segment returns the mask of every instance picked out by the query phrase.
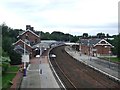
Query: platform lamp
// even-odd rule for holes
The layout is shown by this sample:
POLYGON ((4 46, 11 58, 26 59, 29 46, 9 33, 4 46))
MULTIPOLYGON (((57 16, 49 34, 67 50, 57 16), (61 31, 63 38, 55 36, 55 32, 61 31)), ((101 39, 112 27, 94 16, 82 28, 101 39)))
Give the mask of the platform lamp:
POLYGON ((87 43, 88 47, 88 61, 90 57, 90 42, 89 38, 87 42, 89 43, 87 43))
POLYGON ((28 36, 29 35, 25 34, 24 47, 24 54, 22 59, 23 61, 23 66, 24 64, 23 69, 23 76, 26 76, 26 63, 30 61, 26 60, 28 59, 28 56, 26 54, 26 47, 25 42, 26 44, 26 39, 28 36))
POLYGON ((81 51, 81 44, 82 44, 79 36, 79 47, 80 55, 80 57, 82 52, 81 51))
POLYGON ((41 40, 40 35, 41 37, 41 31, 39 34, 39 56, 40 54, 39 58, 41 55, 41 45, 40 47, 41 40))
POLYGON ((24 49, 23 62, 23 76, 26 76, 26 62, 24 60, 25 57, 24 56, 26 55, 25 48, 26 50, 25 42, 27 41, 24 41, 24 49))
POLYGON ((106 46, 104 47, 110 49, 108 50, 109 54, 109 69, 110 67, 110 55, 111 53, 110 46, 106 46))

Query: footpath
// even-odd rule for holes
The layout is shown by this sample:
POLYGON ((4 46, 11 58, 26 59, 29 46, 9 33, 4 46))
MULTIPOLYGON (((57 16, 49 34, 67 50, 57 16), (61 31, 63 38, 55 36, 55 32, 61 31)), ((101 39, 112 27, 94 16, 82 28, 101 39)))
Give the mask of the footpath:
POLYGON ((120 65, 115 63, 110 62, 105 60, 100 59, 96 57, 89 56, 81 54, 80 56, 80 52, 78 52, 74 50, 69 46, 66 46, 65 49, 66 52, 74 58, 87 65, 103 73, 104 74, 105 74, 111 78, 111 77, 116 80, 120 82, 120 65))
POLYGON ((32 63, 28 66, 27 71, 27 75, 24 77, 23 78, 20 89, 29 88, 29 89, 32 88, 32 89, 35 88, 59 88, 59 86, 56 80, 55 79, 53 74, 49 66, 48 60, 47 56, 40 56, 42 57, 37 57, 30 60, 30 63, 32 63))

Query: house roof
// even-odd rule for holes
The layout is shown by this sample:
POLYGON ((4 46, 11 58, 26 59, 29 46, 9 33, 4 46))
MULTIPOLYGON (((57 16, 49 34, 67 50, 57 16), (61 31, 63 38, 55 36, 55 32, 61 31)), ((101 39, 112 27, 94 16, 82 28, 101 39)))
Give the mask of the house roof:
POLYGON ((32 48, 41 47, 45 46, 44 47, 46 48, 55 43, 57 43, 57 41, 53 40, 41 40, 41 42, 35 45, 34 44, 32 48))
POLYGON ((33 48, 22 40, 20 38, 18 41, 12 44, 13 45, 18 44, 16 43, 21 42, 25 44, 29 47, 31 48, 33 48))
POLYGON ((28 29, 27 30, 18 36, 16 37, 18 37, 26 33, 27 32, 29 32, 33 34, 34 35, 39 38, 40 36, 37 35, 37 34, 32 31, 28 29))
POLYGON ((96 44, 102 39, 81 39, 80 42, 81 44, 86 45, 87 45, 91 46, 96 44))
POLYGON ((108 45, 112 47, 115 47, 112 45, 104 39, 103 39, 101 40, 96 44, 93 46, 100 45, 108 45), (104 42, 106 43, 101 43, 104 42))
MULTIPOLYGON (((20 45, 16 45, 18 46, 15 46, 14 50, 17 52, 21 54, 24 54, 24 47, 23 49, 20 45)), ((26 50, 25 49, 25 53, 29 54, 30 53, 26 50)))
POLYGON ((113 47, 111 44, 104 39, 100 39, 96 38, 97 39, 82 39, 81 38, 80 43, 84 45, 90 46, 103 45, 111 45, 109 46, 113 47), (101 44, 102 41, 106 42, 104 43, 106 44, 101 44))

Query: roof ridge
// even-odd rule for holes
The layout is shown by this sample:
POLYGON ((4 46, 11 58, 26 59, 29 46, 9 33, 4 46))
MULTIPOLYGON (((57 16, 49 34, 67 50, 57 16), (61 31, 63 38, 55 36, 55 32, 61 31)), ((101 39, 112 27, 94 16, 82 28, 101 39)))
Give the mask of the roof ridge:
POLYGON ((33 48, 31 46, 26 43, 26 42, 21 39, 19 39, 19 40, 12 44, 13 45, 14 45, 20 41, 21 41, 25 44, 31 48, 33 48))
POLYGON ((25 33, 29 31, 30 32, 36 36, 39 37, 41 36, 39 36, 34 32, 29 29, 26 30, 26 31, 17 36, 17 37, 24 34, 25 33))

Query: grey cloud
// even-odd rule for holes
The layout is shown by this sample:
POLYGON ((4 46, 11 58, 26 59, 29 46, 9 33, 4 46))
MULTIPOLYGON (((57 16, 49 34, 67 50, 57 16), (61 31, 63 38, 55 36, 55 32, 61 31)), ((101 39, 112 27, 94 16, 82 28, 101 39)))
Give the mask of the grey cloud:
MULTIPOLYGON (((113 29, 111 28, 115 29, 113 28, 117 29, 118 27, 117 23, 112 23, 101 25, 65 25, 61 24, 63 25, 57 24, 51 24, 48 22, 49 23, 44 22, 46 23, 46 27, 53 28, 60 28, 60 27, 74 29, 83 29, 81 28, 86 29, 91 29, 95 30, 93 29, 97 30, 95 29, 99 30, 103 29, 107 31, 107 28, 109 28, 113 29)), ((44 18, 43 20, 45 20, 44 18)), ((46 21, 47 21, 47 20, 46 19, 46 21)))
POLYGON ((30 12, 35 10, 37 10, 35 9, 39 7, 31 3, 21 2, 9 2, 6 4, 6 8, 7 7, 11 10, 13 10, 19 12, 27 12, 25 13, 30 12))
POLYGON ((107 23, 109 24, 99 25, 66 25, 67 27, 74 28, 117 28, 118 26, 118 24, 116 23, 107 23))
POLYGON ((67 8, 70 9, 71 5, 74 5, 74 1, 73 3, 74 0, 68 1, 70 0, 66 1, 56 0, 52 1, 49 3, 45 5, 41 3, 38 1, 36 1, 38 2, 34 1, 35 3, 32 3, 33 1, 31 2, 31 0, 29 1, 16 1, 18 0, 11 2, 10 1, 6 2, 5 6, 6 4, 6 8, 7 7, 10 9, 21 12, 25 12, 23 11, 29 12, 33 11, 34 12, 39 11, 43 11, 53 9, 63 8, 63 9, 67 8))

